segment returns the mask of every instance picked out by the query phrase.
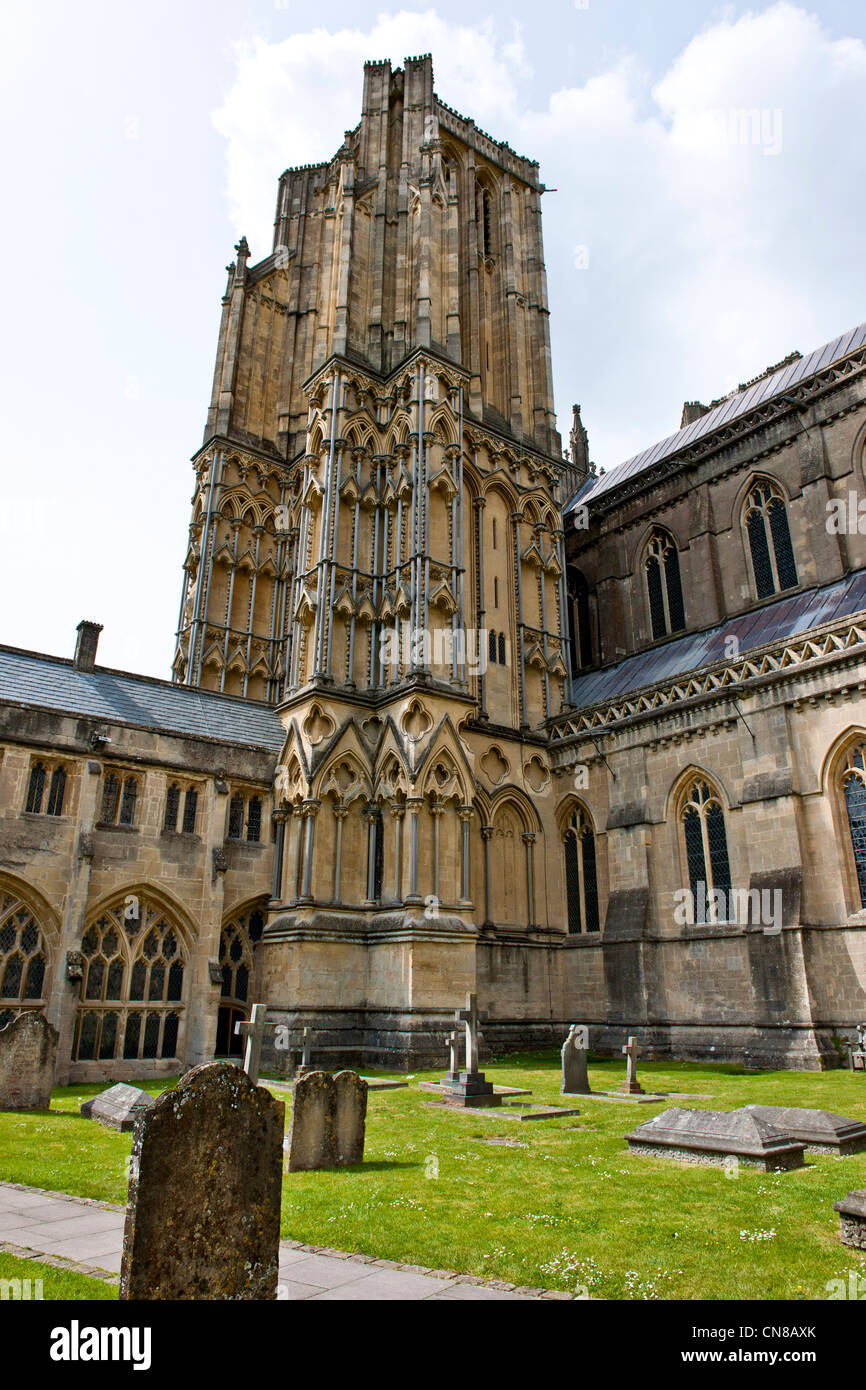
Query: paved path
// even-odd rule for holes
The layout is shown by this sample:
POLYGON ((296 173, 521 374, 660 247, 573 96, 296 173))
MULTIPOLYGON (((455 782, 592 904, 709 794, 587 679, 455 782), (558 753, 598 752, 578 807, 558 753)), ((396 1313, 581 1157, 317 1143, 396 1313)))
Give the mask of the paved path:
MULTIPOLYGON (((405 1300, 454 1301, 503 1300, 536 1301, 540 1298, 569 1298, 569 1295, 514 1290, 513 1286, 479 1281, 447 1271, 425 1271, 387 1261, 333 1251, 324 1252, 297 1242, 280 1242, 279 1300, 405 1300)), ((45 1257, 60 1266, 104 1278, 119 1275, 125 1210, 114 1205, 47 1192, 3 1182, 0 1186, 0 1251, 31 1257, 45 1257)))

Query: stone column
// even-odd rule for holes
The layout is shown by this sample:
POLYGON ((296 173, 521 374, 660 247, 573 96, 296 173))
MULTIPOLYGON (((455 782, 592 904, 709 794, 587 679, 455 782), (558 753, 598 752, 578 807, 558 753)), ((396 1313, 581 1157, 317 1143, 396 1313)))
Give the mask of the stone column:
POLYGON ((219 946, 224 910, 224 895, 226 860, 224 849, 225 835, 225 798, 228 793, 218 789, 227 785, 221 778, 210 781, 206 818, 206 861, 199 932, 190 962, 184 989, 186 1001, 183 1059, 189 1067, 213 1059, 215 1049, 221 987, 210 980, 209 960, 219 957, 219 946))
POLYGON ((460 899, 463 904, 470 904, 470 886, 469 882, 470 868, 470 822, 474 808, 470 805, 461 805, 456 809, 461 825, 461 876, 460 899))
POLYGON ((493 833, 493 825, 481 826, 481 833, 484 844, 485 874, 484 891, 485 906, 483 926, 492 926, 490 911, 491 867, 491 848, 490 843, 493 833))
POLYGON ((301 809, 305 822, 305 832, 303 858, 303 871, 301 895, 298 902, 305 905, 313 905, 312 886, 312 876, 315 833, 315 819, 321 804, 318 800, 310 800, 304 802, 301 809))
POLYGON ((302 806, 298 804, 292 808, 292 815, 296 822, 296 827, 291 902, 295 903, 300 899, 303 867, 304 816, 302 806))
POLYGON ((439 802, 430 805, 430 813, 433 818, 433 837, 434 841, 433 860, 433 894, 438 903, 440 896, 440 820, 445 808, 443 803, 439 802))
POLYGON ((341 805, 334 805, 333 812, 336 824, 335 833, 335 851, 333 900, 336 905, 341 902, 341 877, 342 843, 343 824, 348 814, 348 807, 341 805))
POLYGON ((406 899, 407 903, 418 904, 422 902, 418 889, 418 846, 419 836, 418 817, 424 804, 423 798, 419 797, 407 798, 406 806, 410 814, 410 854, 409 877, 409 893, 406 899))
POLYGON ((534 832, 525 832, 522 837, 526 850, 527 890, 528 924, 531 929, 535 924, 535 912, 533 870, 533 846, 537 837, 534 832))
POLYGON ((405 805, 393 800, 390 804, 391 814, 394 820, 394 900, 399 903, 402 899, 402 825, 405 814, 405 805))
POLYGON ((83 774, 76 832, 76 851, 60 931, 60 940, 52 978, 52 993, 47 1012, 48 1021, 57 1028, 59 1034, 56 1060, 55 1085, 68 1085, 81 981, 80 977, 70 979, 67 973, 67 957, 70 952, 79 951, 85 923, 93 855, 93 830, 101 766, 96 760, 88 760, 83 774))
POLYGON ((288 809, 279 807, 272 812, 272 821, 274 828, 274 870, 272 888, 272 900, 279 903, 282 899, 282 886, 286 822, 289 814, 288 809))
POLYGON ((373 905, 375 901, 375 858, 376 844, 377 810, 375 803, 369 803, 363 812, 368 827, 367 842, 368 855, 367 868, 367 892, 366 905, 373 905))

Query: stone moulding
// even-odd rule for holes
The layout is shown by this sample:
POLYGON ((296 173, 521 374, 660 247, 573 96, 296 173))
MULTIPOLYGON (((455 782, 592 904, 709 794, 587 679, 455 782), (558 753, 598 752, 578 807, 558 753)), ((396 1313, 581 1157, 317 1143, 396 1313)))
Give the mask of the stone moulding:
POLYGON ((657 1157, 672 1158, 691 1163, 724 1165, 726 1159, 735 1158, 741 1163, 768 1171, 804 1167, 804 1146, 747 1111, 723 1112, 672 1107, 639 1126, 626 1137, 630 1150, 657 1157))
POLYGON ((725 694, 731 686, 739 687, 744 681, 775 676, 784 677, 807 664, 830 656, 862 652, 866 639, 866 622, 847 619, 832 629, 819 630, 803 640, 773 644, 747 653, 737 661, 710 667, 699 667, 675 679, 632 692, 624 699, 602 702, 550 725, 551 743, 558 744, 592 730, 622 722, 643 715, 654 714, 660 709, 703 697, 725 694))

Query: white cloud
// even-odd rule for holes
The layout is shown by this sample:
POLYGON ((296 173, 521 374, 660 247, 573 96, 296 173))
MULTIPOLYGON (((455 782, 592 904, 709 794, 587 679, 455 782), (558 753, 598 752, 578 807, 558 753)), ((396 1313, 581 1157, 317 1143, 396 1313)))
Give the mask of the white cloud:
POLYGON ((558 191, 545 198, 545 234, 558 404, 563 430, 570 400, 581 399, 595 459, 609 466, 677 427, 682 399, 716 396, 797 346, 805 351, 866 316, 861 240, 866 198, 861 110, 866 72, 866 46, 858 40, 832 37, 817 17, 787 1, 715 23, 694 38, 655 83, 635 56, 622 55, 586 83, 555 92, 544 110, 527 110, 520 93, 531 75, 520 30, 505 32, 492 20, 460 26, 429 12, 382 14, 368 29, 320 29, 272 44, 260 40, 239 49, 236 81, 213 120, 227 141, 229 203, 236 230, 248 233, 255 259, 270 251, 276 178, 285 166, 328 158, 359 117, 363 60, 432 51, 438 95, 491 132, 542 163, 542 178, 558 191))

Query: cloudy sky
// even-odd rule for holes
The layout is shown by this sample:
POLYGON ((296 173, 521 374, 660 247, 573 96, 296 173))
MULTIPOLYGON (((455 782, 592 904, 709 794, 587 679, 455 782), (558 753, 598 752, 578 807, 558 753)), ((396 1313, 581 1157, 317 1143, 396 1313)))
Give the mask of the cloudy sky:
POLYGON ((13 7, 6 1, 0 50, 0 85, 6 218, 0 377, 5 454, 0 512, 0 642, 68 656, 80 617, 103 621, 100 662, 163 677, 170 671, 192 487, 189 457, 200 443, 209 396, 224 272, 239 234, 247 234, 255 261, 270 251, 276 179, 284 167, 329 157, 359 118, 363 60, 432 52, 439 96, 542 166, 544 218, 557 408, 566 435, 573 401, 581 402, 595 462, 609 468, 677 427, 684 399, 713 400, 797 348, 805 352, 866 318, 863 94, 866 89, 866 7, 858 0, 717 5, 704 0, 444 0, 393 6, 299 0, 36 0, 13 7))

